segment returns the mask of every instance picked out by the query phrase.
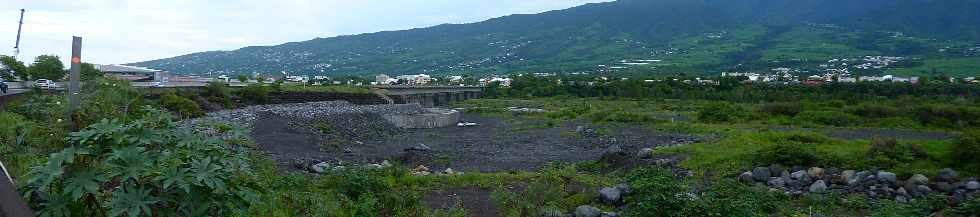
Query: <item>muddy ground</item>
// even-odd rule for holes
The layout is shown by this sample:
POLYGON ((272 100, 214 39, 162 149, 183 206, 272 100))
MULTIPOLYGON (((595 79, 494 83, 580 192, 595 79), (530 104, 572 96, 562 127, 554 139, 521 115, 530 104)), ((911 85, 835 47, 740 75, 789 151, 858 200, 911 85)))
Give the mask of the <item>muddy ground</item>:
POLYGON ((609 149, 617 147, 627 153, 635 153, 641 149, 691 143, 700 139, 692 136, 655 132, 646 127, 623 126, 591 126, 591 124, 570 122, 551 127, 535 127, 518 126, 500 118, 469 114, 463 114, 462 121, 481 124, 478 126, 404 130, 391 135, 350 141, 346 141, 347 145, 323 145, 331 143, 318 135, 287 128, 287 121, 280 119, 256 120, 253 136, 259 147, 281 163, 286 164, 298 159, 312 159, 330 162, 342 162, 346 164, 371 164, 389 160, 413 167, 424 165, 437 172, 450 167, 457 171, 497 172, 502 171, 533 171, 552 162, 574 163, 597 160, 609 149))

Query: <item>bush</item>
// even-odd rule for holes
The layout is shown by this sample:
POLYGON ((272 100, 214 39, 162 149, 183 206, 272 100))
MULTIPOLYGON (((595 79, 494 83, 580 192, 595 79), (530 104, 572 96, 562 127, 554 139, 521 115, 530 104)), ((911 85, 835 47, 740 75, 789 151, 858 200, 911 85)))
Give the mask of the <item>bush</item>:
POLYGON ((916 108, 915 113, 916 118, 924 125, 929 125, 941 127, 952 128, 972 126, 980 126, 980 117, 980 110, 973 108, 948 105, 924 105, 916 108))
POLYGON ((920 146, 913 144, 903 144, 892 138, 873 137, 870 147, 866 155, 866 159, 869 160, 869 166, 872 166, 880 168, 893 168, 897 165, 904 163, 908 163, 927 157, 926 153, 920 146))
POLYGON ((71 135, 68 139, 72 146, 50 155, 46 163, 33 168, 31 178, 26 185, 28 202, 43 216, 233 216, 257 201, 258 196, 246 153, 236 152, 223 141, 206 138, 187 129, 175 127, 168 113, 150 108, 145 108, 146 114, 132 123, 123 123, 117 120, 103 120, 71 135))
POLYGON ((800 166, 828 166, 824 164, 829 162, 824 155, 818 152, 812 145, 800 143, 789 142, 779 144, 765 148, 755 153, 753 163, 755 165, 770 165, 774 164, 800 166))
POLYGON ((773 115, 779 115, 793 117, 802 112, 803 108, 802 104, 798 103, 766 103, 761 106, 760 110, 765 113, 773 115))
POLYGON ((209 101, 222 104, 226 108, 231 106, 231 95, 229 89, 225 83, 219 82, 209 82, 205 88, 205 92, 204 95, 209 101))
POLYGON ((270 91, 268 87, 264 86, 261 84, 254 84, 246 87, 240 90, 238 94, 245 101, 249 103, 255 104, 259 104, 268 102, 269 97, 268 95, 270 91))
POLYGON ((724 102, 715 102, 706 105, 699 109, 698 114, 698 119, 703 122, 710 123, 718 123, 735 122, 740 120, 748 116, 746 111, 740 106, 724 102))
POLYGON ((960 137, 952 147, 952 160, 957 163, 959 168, 965 169, 969 171, 980 171, 980 163, 977 159, 980 154, 980 132, 970 132, 960 137))
POLYGON ((811 123, 823 125, 841 127, 852 126, 856 124, 860 118, 854 115, 837 111, 804 111, 796 116, 795 120, 799 122, 807 123, 811 123))
POLYGON ((600 123, 603 122, 632 123, 654 122, 659 120, 649 115, 636 113, 632 112, 618 111, 597 112, 589 113, 588 117, 590 118, 592 122, 600 123))
POLYGON ((178 96, 172 93, 168 93, 161 96, 161 104, 166 108, 171 111, 176 113, 182 117, 190 117, 188 118, 198 117, 204 114, 204 113, 198 104, 192 100, 184 97, 178 96))
POLYGON ((847 112, 852 114, 867 118, 890 118, 894 117, 903 116, 898 108, 891 106, 876 104, 863 103, 859 105, 845 108, 847 112))
POLYGON ((626 197, 627 208, 624 216, 768 216, 778 210, 780 199, 778 195, 762 191, 756 191, 748 187, 739 185, 730 181, 722 181, 714 186, 709 186, 699 195, 692 193, 692 189, 682 181, 674 178, 671 172, 657 168, 638 169, 630 174, 627 180, 633 192, 626 197))

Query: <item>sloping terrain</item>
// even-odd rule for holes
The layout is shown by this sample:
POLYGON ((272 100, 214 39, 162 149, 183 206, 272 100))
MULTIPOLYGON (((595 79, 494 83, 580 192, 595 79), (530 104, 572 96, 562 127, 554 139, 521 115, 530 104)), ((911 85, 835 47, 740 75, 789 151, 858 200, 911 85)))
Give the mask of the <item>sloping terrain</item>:
POLYGON ((870 54, 935 56, 938 48, 975 48, 971 42, 980 39, 980 29, 975 24, 980 22, 980 0, 941 1, 933 0, 870 0, 858 1, 836 0, 697 0, 621 0, 613 2, 593 4, 532 15, 513 15, 470 24, 449 24, 417 29, 323 38, 263 47, 248 47, 237 50, 205 52, 132 64, 180 73, 274 73, 284 69, 295 74, 327 74, 486 73, 577 71, 590 71, 632 60, 666 60, 662 63, 650 65, 646 62, 624 66, 631 72, 681 72, 734 67, 741 63, 763 64, 773 58, 783 60, 837 57, 856 57, 870 54), (902 37, 892 37, 901 32, 902 37))

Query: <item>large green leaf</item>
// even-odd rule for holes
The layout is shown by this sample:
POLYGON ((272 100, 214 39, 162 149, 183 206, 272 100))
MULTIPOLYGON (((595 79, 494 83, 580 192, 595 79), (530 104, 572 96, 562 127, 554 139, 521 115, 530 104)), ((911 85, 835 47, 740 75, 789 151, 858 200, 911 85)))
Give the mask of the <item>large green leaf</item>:
POLYGON ((120 188, 113 192, 113 195, 110 202, 108 203, 110 211, 109 214, 113 217, 119 216, 138 217, 144 214, 148 215, 152 213, 151 206, 158 202, 156 198, 151 195, 151 190, 138 187, 130 187, 126 188, 120 188))
POLYGON ((88 194, 98 194, 99 184, 100 183, 106 180, 104 175, 93 169, 85 169, 80 171, 72 173, 68 179, 64 187, 65 193, 73 200, 77 200, 88 194))
POLYGON ((127 147, 125 148, 119 148, 110 153, 107 160, 107 164, 114 177, 119 177, 123 180, 138 179, 149 169, 153 160, 144 153, 145 148, 139 147, 127 147))

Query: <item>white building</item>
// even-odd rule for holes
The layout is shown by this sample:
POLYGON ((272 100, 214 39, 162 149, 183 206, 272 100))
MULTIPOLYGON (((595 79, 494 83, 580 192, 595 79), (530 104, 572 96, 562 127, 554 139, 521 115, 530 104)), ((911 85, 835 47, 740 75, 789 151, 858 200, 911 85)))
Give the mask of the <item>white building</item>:
POLYGON ((433 79, 428 75, 424 74, 421 74, 417 75, 406 75, 398 76, 396 77, 398 81, 403 81, 406 83, 404 84, 413 85, 425 85, 433 81, 433 79))

